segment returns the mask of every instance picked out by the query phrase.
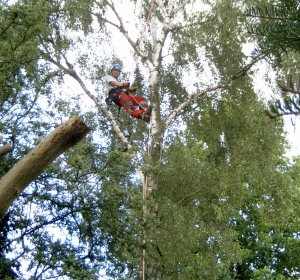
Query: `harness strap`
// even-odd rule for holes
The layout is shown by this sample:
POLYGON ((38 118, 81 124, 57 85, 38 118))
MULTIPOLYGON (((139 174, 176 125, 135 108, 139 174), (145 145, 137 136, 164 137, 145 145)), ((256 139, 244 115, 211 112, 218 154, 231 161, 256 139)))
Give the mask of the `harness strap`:
POLYGON ((120 87, 116 88, 114 88, 109 91, 108 94, 109 98, 114 102, 117 103, 120 99, 120 94, 122 90, 122 88, 120 87))

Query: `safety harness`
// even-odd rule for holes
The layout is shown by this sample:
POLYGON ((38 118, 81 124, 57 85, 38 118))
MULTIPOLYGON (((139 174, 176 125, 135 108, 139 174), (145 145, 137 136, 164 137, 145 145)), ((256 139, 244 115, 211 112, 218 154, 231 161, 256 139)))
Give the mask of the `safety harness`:
POLYGON ((119 119, 120 113, 121 108, 122 108, 118 103, 121 98, 121 96, 120 95, 123 89, 121 87, 117 87, 112 89, 108 92, 108 96, 105 100, 105 101, 108 106, 113 105, 114 102, 118 107, 118 112, 117 119, 119 119))
POLYGON ((112 105, 112 100, 114 103, 118 103, 121 98, 120 95, 123 90, 123 88, 121 87, 117 87, 112 89, 108 92, 108 96, 105 100, 105 101, 107 104, 108 105, 112 105))

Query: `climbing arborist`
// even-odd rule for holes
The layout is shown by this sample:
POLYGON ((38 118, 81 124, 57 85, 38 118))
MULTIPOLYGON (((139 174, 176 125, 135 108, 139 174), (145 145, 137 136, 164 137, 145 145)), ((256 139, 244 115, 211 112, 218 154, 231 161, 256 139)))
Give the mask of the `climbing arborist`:
POLYGON ((136 118, 141 119, 148 123, 150 122, 150 118, 152 109, 148 104, 145 98, 141 96, 132 96, 131 93, 136 91, 138 87, 130 87, 130 82, 124 82, 122 83, 117 80, 122 70, 120 65, 116 64, 110 69, 111 75, 106 75, 106 86, 108 90, 108 98, 105 100, 111 100, 117 105, 124 108, 130 116, 136 118))

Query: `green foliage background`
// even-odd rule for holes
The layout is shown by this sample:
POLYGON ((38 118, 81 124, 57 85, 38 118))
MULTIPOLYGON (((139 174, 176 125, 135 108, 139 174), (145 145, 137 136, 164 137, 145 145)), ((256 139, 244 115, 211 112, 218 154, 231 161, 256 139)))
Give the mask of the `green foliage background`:
MULTIPOLYGON (((255 92, 251 73, 198 99, 185 111, 181 112, 165 133, 160 160, 153 163, 151 156, 141 154, 139 159, 146 174, 156 178, 157 188, 147 200, 143 199, 136 163, 132 160, 132 154, 147 147, 148 130, 144 123, 129 119, 123 110, 118 124, 133 148, 127 152, 105 117, 67 74, 72 74, 57 68, 53 60, 66 66, 70 60, 86 83, 100 100, 106 95, 103 85, 105 74, 112 63, 126 64, 118 54, 112 54, 114 35, 103 21, 109 10, 108 1, 18 1, 13 4, 1 3, 0 22, 0 83, 1 91, 0 130, 14 150, 0 161, 0 175, 4 174, 58 125, 72 115, 79 115, 93 131, 88 137, 61 156, 31 184, 10 209, 1 226, 0 275, 12 279, 15 272, 25 279, 101 279, 103 272, 107 279, 140 279, 142 254, 146 251, 147 279, 278 279, 291 278, 299 274, 297 250, 299 246, 299 159, 289 160, 284 155, 287 149, 282 120, 265 124, 264 113, 266 105, 255 92)), ((174 17, 170 34, 171 42, 162 54, 159 80, 160 90, 157 104, 162 120, 190 96, 234 75, 243 67, 247 58, 242 50, 242 44, 247 42, 245 8, 256 5, 258 1, 204 1, 206 11, 193 10, 198 1, 191 1, 180 19, 174 17)), ((147 98, 149 95, 147 66, 140 59, 134 72, 135 83, 147 98)), ((143 1, 123 1, 122 5, 134 3, 136 19, 143 23, 150 4, 143 1)), ((153 52, 150 37, 146 35, 143 50, 149 58, 153 52)), ((164 17, 157 9, 158 21, 164 17)), ((116 109, 110 109, 113 116, 117 114, 116 109)))

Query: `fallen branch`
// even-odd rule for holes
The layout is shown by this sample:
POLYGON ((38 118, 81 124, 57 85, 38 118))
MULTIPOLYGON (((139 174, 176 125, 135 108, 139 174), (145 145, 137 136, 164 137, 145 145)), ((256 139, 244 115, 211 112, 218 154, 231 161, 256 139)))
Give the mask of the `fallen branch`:
POLYGON ((13 202, 28 185, 40 175, 43 171, 52 161, 69 148, 73 146, 83 139, 90 130, 84 122, 77 117, 72 117, 66 122, 58 127, 51 133, 37 146, 31 151, 0 179, 0 217, 5 215, 6 211, 13 202))

